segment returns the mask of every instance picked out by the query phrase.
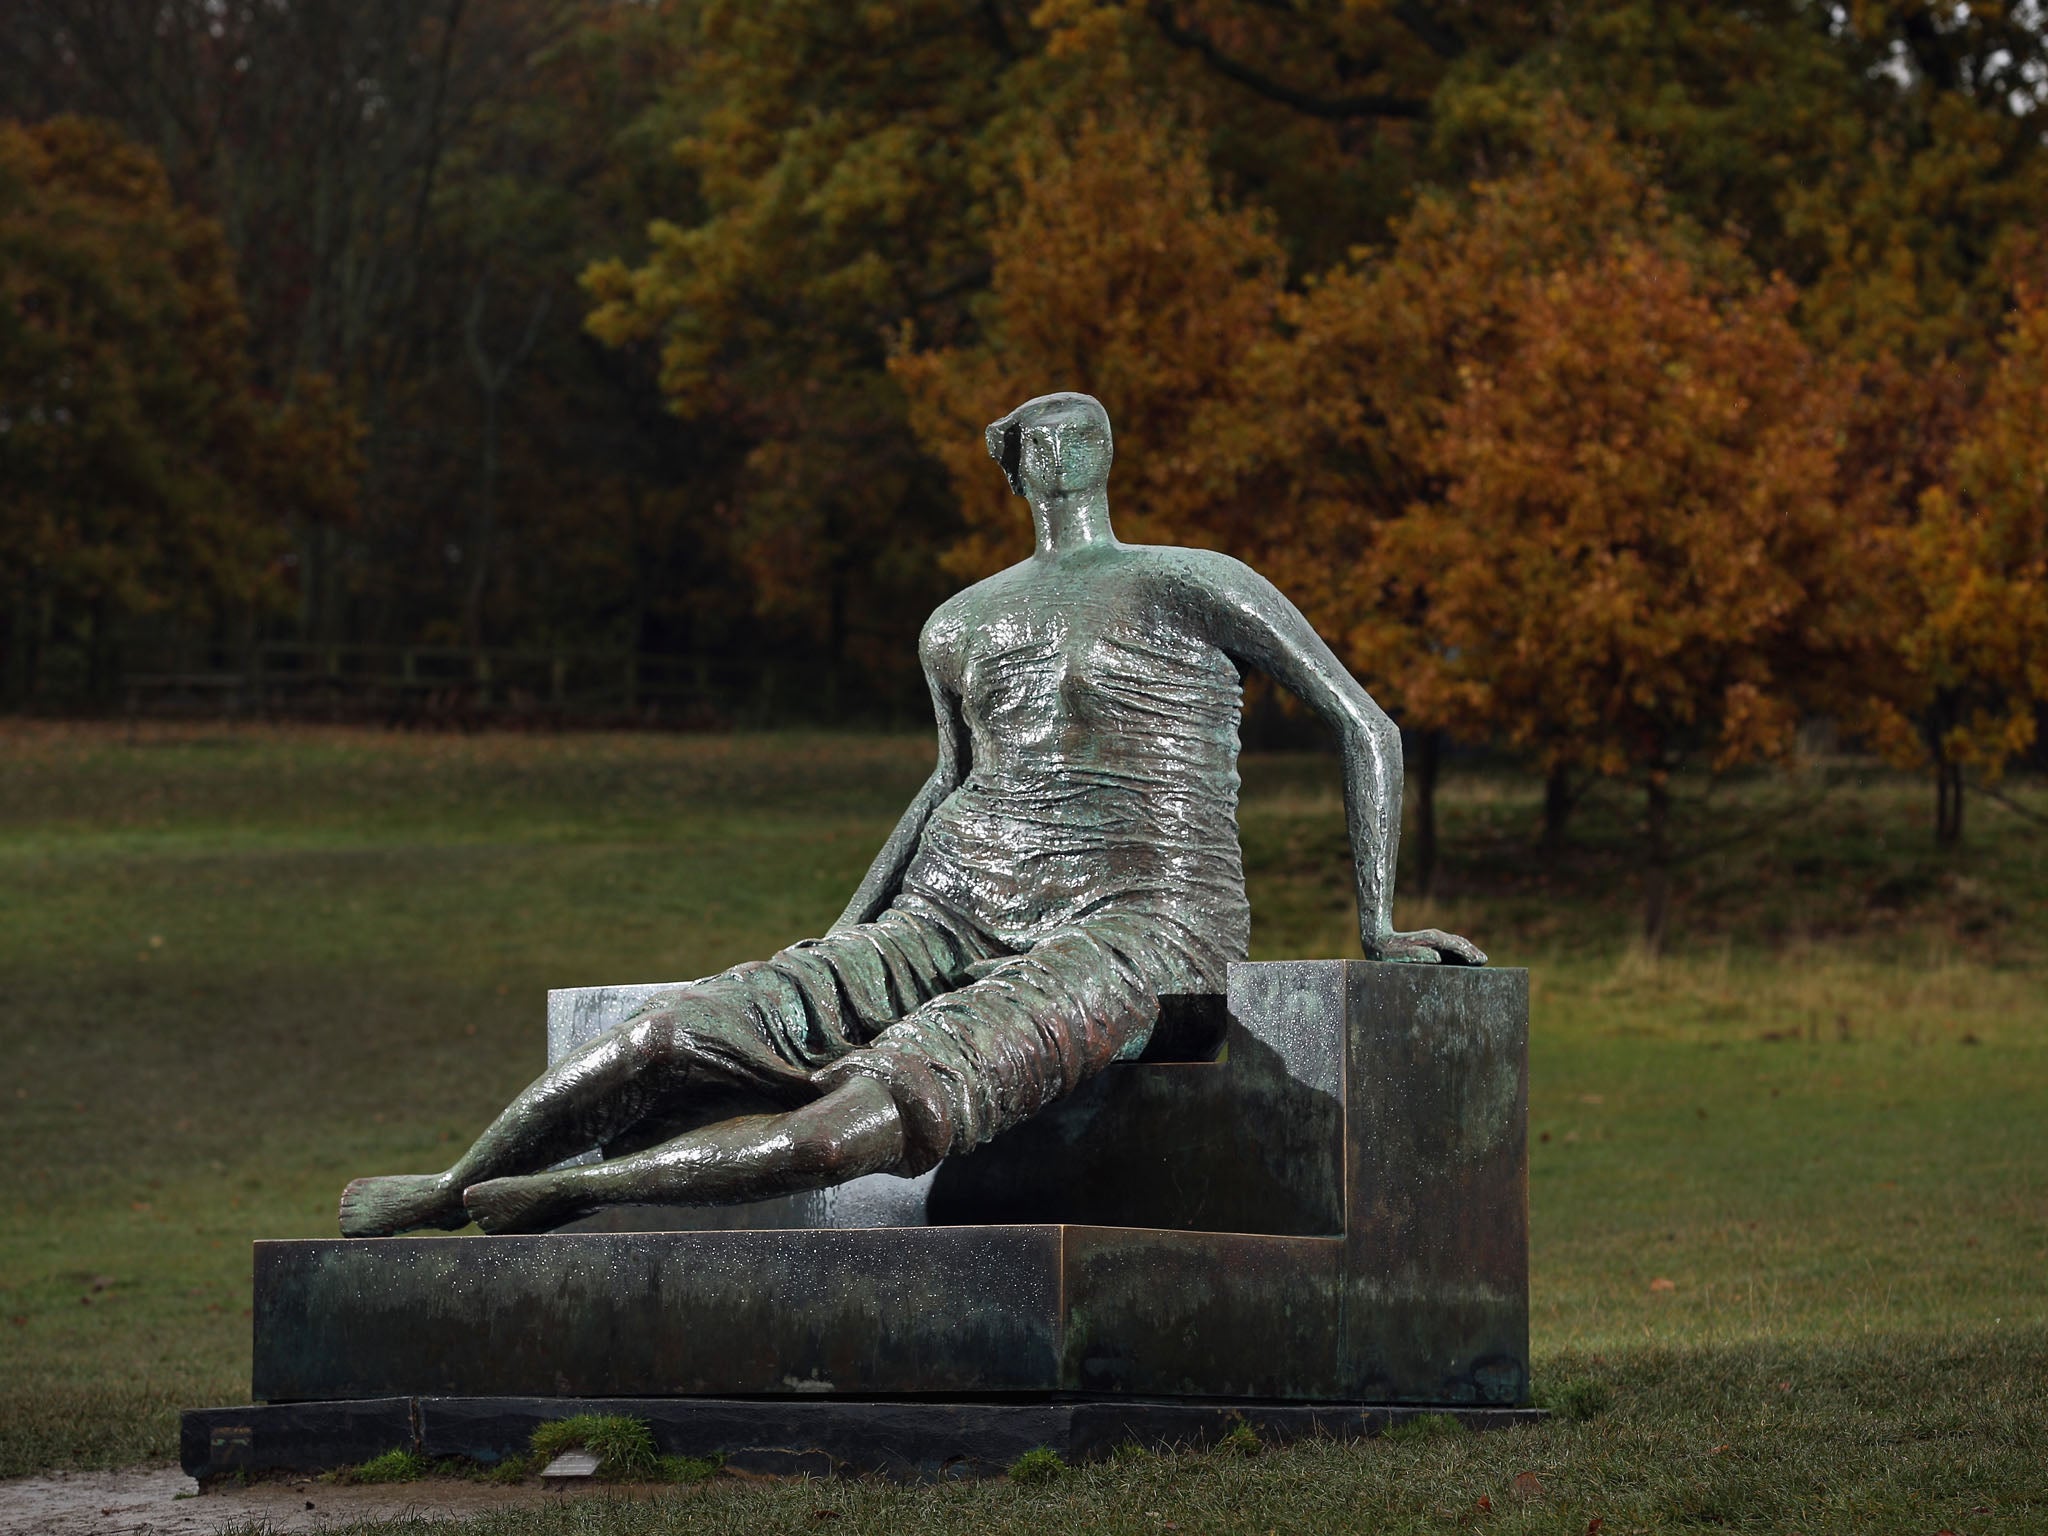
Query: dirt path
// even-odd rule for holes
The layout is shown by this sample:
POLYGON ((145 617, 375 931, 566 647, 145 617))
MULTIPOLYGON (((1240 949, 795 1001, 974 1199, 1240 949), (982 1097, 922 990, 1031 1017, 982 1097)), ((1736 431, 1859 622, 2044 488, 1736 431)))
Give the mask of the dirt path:
POLYGON ((568 1492, 553 1491, 530 1484, 505 1488, 444 1478, 398 1485, 338 1486, 312 1480, 219 1487, 201 1494, 195 1482, 174 1467, 140 1467, 116 1472, 55 1472, 0 1482, 0 1536, 213 1536, 224 1526, 252 1523, 277 1533, 319 1532, 356 1520, 416 1517, 455 1519, 502 1508, 606 1494, 646 1492, 616 1485, 599 1485, 568 1492))

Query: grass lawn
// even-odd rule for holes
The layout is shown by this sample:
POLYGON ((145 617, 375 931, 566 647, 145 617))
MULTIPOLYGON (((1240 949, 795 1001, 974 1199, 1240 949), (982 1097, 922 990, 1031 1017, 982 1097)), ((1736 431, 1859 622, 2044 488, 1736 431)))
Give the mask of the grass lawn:
MULTIPOLYGON (((1132 1459, 1026 1486, 712 1485, 628 1509, 587 1505, 491 1518, 476 1530, 1178 1530, 1499 1529, 1616 1532, 1706 1523, 1774 1530, 2048 1531, 2048 833, 1980 799, 1962 855, 1934 858, 1923 785, 1854 767, 1726 785, 1692 812, 1701 836, 1754 821, 1764 829, 1686 867, 1672 952, 1653 963, 1634 951, 1634 802, 1591 796, 1563 856, 1533 850, 1539 786, 1472 767, 1444 786, 1446 864, 1435 902, 1403 901, 1401 923, 1455 926, 1532 975, 1533 1328, 1539 1389, 1596 1380, 1612 1390, 1605 1414, 1501 1434, 1132 1459)), ((434 1168, 541 1066, 546 987, 699 976, 825 926, 930 763, 926 740, 873 737, 393 736, 354 731, 30 726, 0 725, 0 1137, 12 1172, 0 1199, 0 1474, 174 1457, 177 1408, 247 1398, 249 1240, 332 1234, 335 1196, 352 1175, 434 1168)), ((1355 953, 1334 762, 1302 755, 1247 760, 1243 821, 1259 958, 1355 953)))

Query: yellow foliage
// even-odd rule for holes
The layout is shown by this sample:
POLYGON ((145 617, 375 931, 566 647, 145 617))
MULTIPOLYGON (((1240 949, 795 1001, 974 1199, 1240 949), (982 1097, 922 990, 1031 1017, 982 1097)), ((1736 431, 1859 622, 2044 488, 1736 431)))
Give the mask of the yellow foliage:
POLYGON ((1921 497, 1919 520, 1903 533, 1906 563, 1923 609, 1920 620, 1901 640, 1901 656, 1924 687, 1929 743, 1943 762, 1975 764, 1994 780, 2008 761, 2033 746, 2039 712, 2048 702, 2048 294, 2033 281, 2020 283, 1995 370, 1953 453, 1945 480, 1921 497))

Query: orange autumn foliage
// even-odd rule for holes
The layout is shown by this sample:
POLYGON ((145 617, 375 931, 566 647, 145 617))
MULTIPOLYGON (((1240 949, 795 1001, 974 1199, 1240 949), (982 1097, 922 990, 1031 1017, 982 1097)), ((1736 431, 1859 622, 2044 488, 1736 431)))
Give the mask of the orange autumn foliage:
MULTIPOLYGON (((1937 824, 1944 842, 1961 834, 1960 768, 1973 765, 1995 782, 2009 761, 2031 749, 2048 695, 2048 293, 2032 281, 2019 284, 1996 366, 1954 449, 1944 478, 1921 497, 1919 519, 1896 535, 1902 562, 1921 611, 1899 641, 1899 653, 1916 690, 1910 698, 1924 745, 1941 773, 1953 779, 1953 821, 1937 824)), ((1900 755, 1913 755, 1905 729, 1899 732, 1900 755)))
POLYGON ((1501 355, 1469 364, 1428 459, 1444 491, 1386 525, 1377 568, 1392 587, 1425 589, 1444 685, 1474 717, 1548 767, 1570 766, 1656 785, 1695 747, 1716 770, 1789 751, 1801 710, 1855 644, 1853 569, 1833 495, 1840 393, 1786 318, 1795 296, 1782 282, 1728 290, 1674 254, 1622 239, 1600 254, 1509 285, 1501 355))
POLYGON ((1243 553, 1288 590, 1344 658, 1410 726, 1486 734, 1492 727, 1442 665, 1444 648, 1432 629, 1429 573, 1388 567, 1380 548, 1390 522, 1442 496, 1441 444, 1447 413, 1465 388, 1468 374, 1499 356, 1527 278, 1584 257, 1620 233, 1654 230, 1669 243, 1677 238, 1655 193, 1617 153, 1609 137, 1552 108, 1542 156, 1516 172, 1473 186, 1465 196, 1427 193, 1397 226, 1387 248, 1363 251, 1284 300, 1281 331, 1249 355, 1237 410, 1207 415, 1199 433, 1209 473, 1262 510, 1243 520, 1243 553))
POLYGON ((990 239, 994 267, 975 345, 930 351, 900 350, 889 366, 909 400, 910 420, 927 452, 945 466, 962 511, 965 533, 944 558, 947 568, 960 577, 982 576, 1030 552, 1030 522, 985 454, 981 427, 1028 397, 1056 390, 1083 390, 1103 400, 1114 424, 1118 452, 1112 492, 1120 536, 1134 542, 1224 543, 1232 507, 1207 472, 1197 441, 1198 420, 1234 409, 1243 359, 1271 330, 1282 293, 1283 253, 1255 214, 1228 208, 1217 198, 1200 159, 1153 123, 1088 120, 1066 141, 1049 131, 1018 162, 1016 186, 990 239))

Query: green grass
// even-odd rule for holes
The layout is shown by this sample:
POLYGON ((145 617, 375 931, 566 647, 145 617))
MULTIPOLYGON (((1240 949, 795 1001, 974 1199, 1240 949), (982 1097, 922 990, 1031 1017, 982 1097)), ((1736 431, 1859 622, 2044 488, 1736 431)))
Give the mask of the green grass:
POLYGON ((342 1484, 358 1485, 412 1482, 426 1477, 433 1469, 433 1464, 428 1458, 408 1448, 398 1447, 351 1467, 338 1469, 330 1475, 332 1481, 342 1484))
MULTIPOLYGON (((708 1488, 673 1506, 682 1529, 798 1528, 829 1504, 839 1529, 1028 1529, 1076 1521, 1121 1529, 1409 1529, 1489 1497, 1503 1529, 1558 1530, 1716 1520, 1766 1529, 2048 1528, 2040 1486, 2048 1319, 2048 836, 1980 801, 1961 857, 1932 855, 1923 785, 1842 766, 1795 781, 1761 777, 1716 790, 1688 823, 1703 841, 1731 820, 1771 826, 1685 867, 1671 952, 1654 961, 1634 950, 1636 805, 1616 793, 1588 798, 1564 857, 1536 854, 1537 785, 1472 768, 1445 783, 1445 871, 1433 902, 1403 901, 1402 924, 1456 926, 1532 976, 1532 1303, 1539 1389, 1579 1382, 1614 1406, 1508 1435, 1161 1458, 1074 1470, 1042 1489, 708 1488), (1531 1468, 1553 1492, 1521 1500, 1508 1484, 1531 1468)), ((354 1174, 436 1167, 541 1065, 546 987, 701 975, 827 924, 930 761, 922 739, 386 736, 353 731, 0 727, 0 1141, 13 1158, 0 1221, 0 1473, 173 1457, 177 1408, 246 1398, 250 1239, 331 1234, 338 1188, 354 1174)), ((1247 761, 1243 823, 1259 957, 1347 953, 1354 943, 1334 764, 1298 756, 1247 761)), ((580 1529, 541 1513, 477 1529, 580 1529)))
POLYGON ((1041 1484, 1055 1480, 1068 1470, 1067 1463, 1051 1448, 1040 1446, 1024 1452, 1007 1469, 1007 1476, 1011 1482, 1023 1485, 1041 1484))
POLYGON ((531 1437, 531 1449, 537 1457, 551 1459, 569 1450, 583 1449, 597 1455, 600 1475, 617 1479, 644 1478, 654 1473, 658 1454, 647 1422, 620 1415, 585 1415, 564 1417, 541 1425, 531 1437))

